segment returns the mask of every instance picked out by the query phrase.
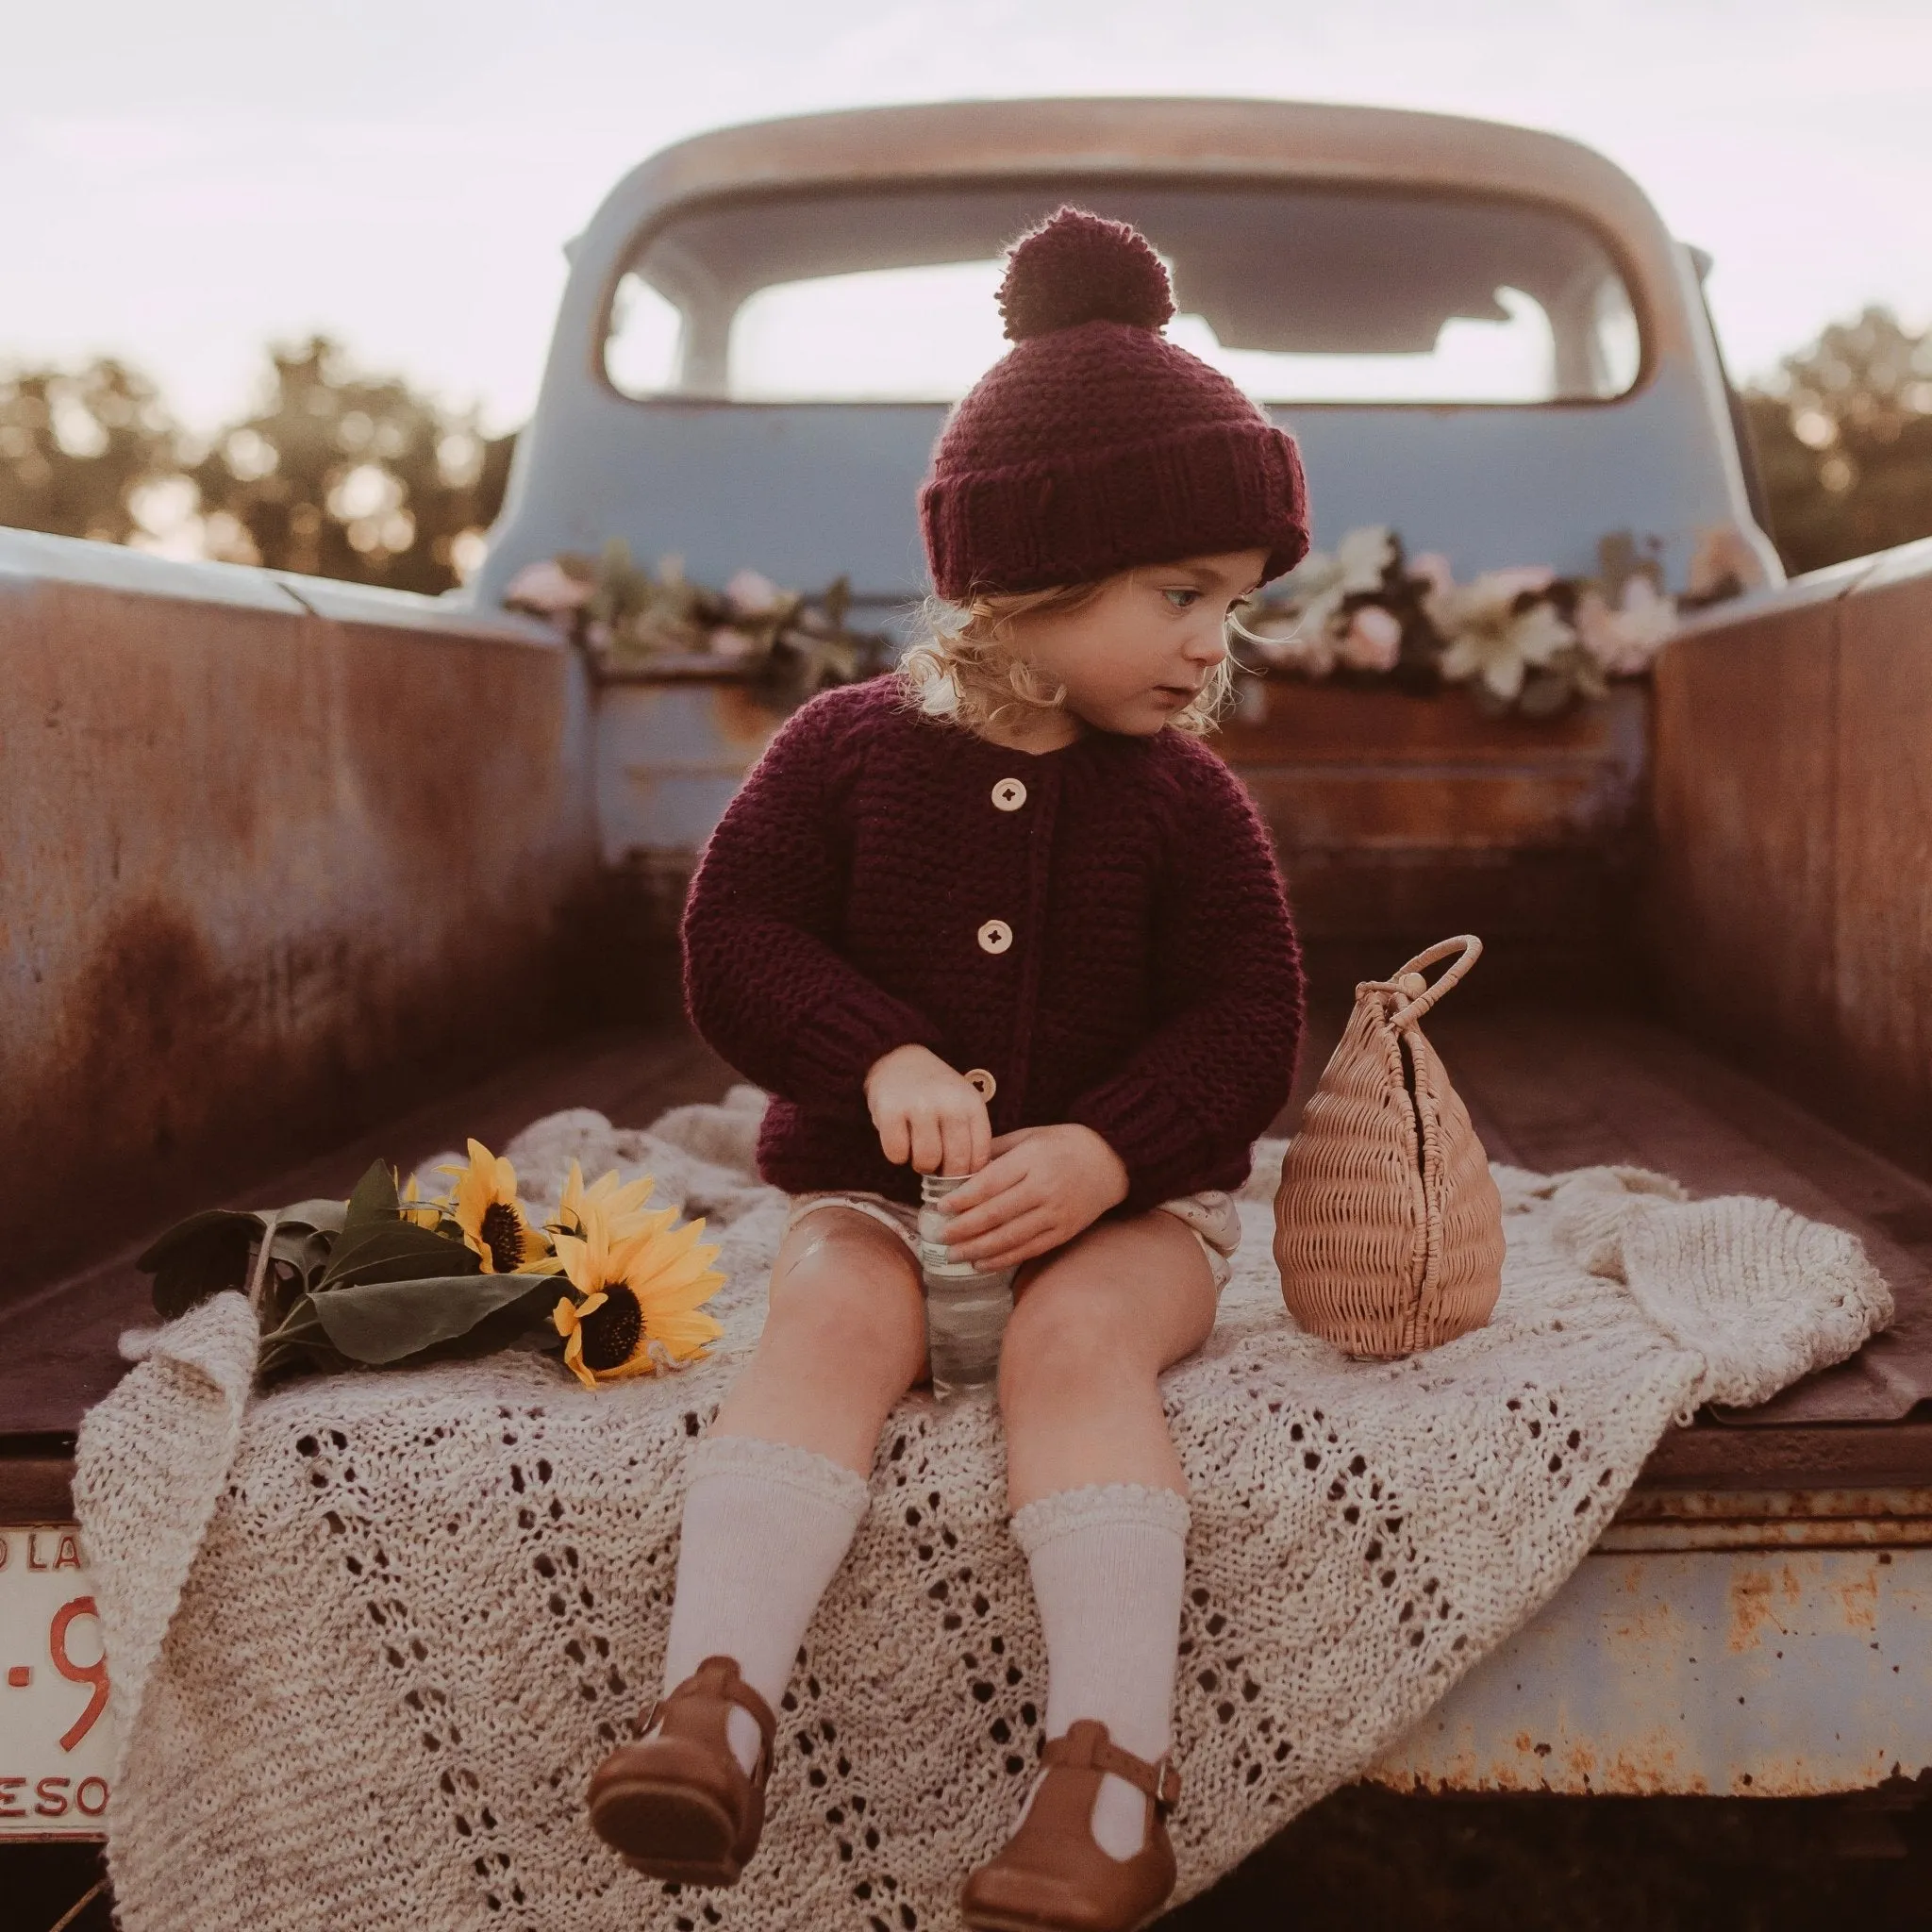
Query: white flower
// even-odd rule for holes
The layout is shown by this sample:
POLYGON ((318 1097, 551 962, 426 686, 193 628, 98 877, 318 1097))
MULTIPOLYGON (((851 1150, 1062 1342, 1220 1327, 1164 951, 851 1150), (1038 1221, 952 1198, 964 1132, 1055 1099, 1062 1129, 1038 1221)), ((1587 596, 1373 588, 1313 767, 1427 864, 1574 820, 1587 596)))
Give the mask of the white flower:
POLYGON ((771 613, 782 600, 783 594, 773 582, 756 570, 745 568, 738 571, 724 586, 724 597, 737 616, 756 618, 771 613))
POLYGON ((1293 671, 1312 678, 1325 677, 1335 668, 1339 608, 1346 592, 1344 568, 1338 555, 1311 550, 1292 571, 1269 589, 1266 598, 1252 605, 1241 629, 1273 668, 1293 671))
POLYGON ((554 559, 543 559, 525 566, 510 581, 503 593, 506 606, 532 611, 554 619, 578 610, 591 599, 595 588, 593 581, 573 575, 554 559))
POLYGON ((1339 653, 1341 661, 1353 670, 1374 673, 1392 672, 1399 658, 1402 631, 1400 621, 1384 607, 1369 605, 1357 608, 1340 642, 1339 653))
POLYGON ((1558 652, 1575 641, 1575 635, 1548 602, 1539 601, 1519 613, 1514 606, 1535 573, 1509 571, 1486 573, 1469 585, 1428 597, 1424 604, 1431 621, 1449 642, 1440 664, 1442 677, 1455 682, 1479 676, 1497 698, 1509 703, 1520 694, 1528 669, 1547 664, 1558 652))
POLYGON ((1328 553, 1311 549, 1295 567, 1269 589, 1265 594, 1266 608, 1304 608, 1313 599, 1341 591, 1342 570, 1338 558, 1328 553))
POLYGON ((1612 609, 1598 591, 1590 591, 1578 601, 1577 631, 1585 647, 1607 675, 1635 675, 1643 673, 1676 626, 1677 615, 1674 601, 1660 594, 1647 577, 1634 575, 1624 585, 1620 608, 1612 609))
POLYGON ((1361 594, 1379 591, 1387 568, 1396 553, 1391 531, 1386 526, 1360 526, 1346 533, 1340 541, 1336 555, 1342 594, 1361 594))
POLYGON ((1335 644, 1324 619, 1319 623, 1307 614, 1291 609, 1264 611, 1256 622, 1242 625, 1243 634, 1269 667, 1318 679, 1329 675, 1336 663, 1335 644))
POLYGON ((1489 572, 1479 580, 1489 583, 1497 594, 1514 596, 1524 592, 1537 593, 1546 590, 1555 579, 1555 572, 1550 566, 1517 566, 1489 572))

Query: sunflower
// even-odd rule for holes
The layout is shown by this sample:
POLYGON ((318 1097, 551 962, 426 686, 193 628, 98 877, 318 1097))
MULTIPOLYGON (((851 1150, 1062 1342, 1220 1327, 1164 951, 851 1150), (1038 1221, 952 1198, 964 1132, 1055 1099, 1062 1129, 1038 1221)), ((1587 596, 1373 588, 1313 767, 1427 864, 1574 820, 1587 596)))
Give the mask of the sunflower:
POLYGON ((696 1358, 723 1332, 720 1323, 699 1309, 725 1278, 708 1266, 718 1253, 717 1245, 697 1245, 705 1226, 703 1219, 675 1227, 675 1208, 641 1215, 631 1201, 623 1215, 627 1230, 620 1239, 607 1208, 628 1191, 614 1188, 578 1189, 574 1207, 581 1232, 557 1234, 558 1259, 580 1301, 560 1297, 553 1312, 553 1324, 565 1340, 564 1360, 584 1386, 643 1375, 696 1358))
POLYGON ((440 1225, 448 1205, 438 1196, 425 1200, 421 1195, 417 1177, 412 1174, 399 1191, 399 1214, 403 1221, 432 1231, 440 1225))
POLYGON ((473 1139, 468 1141, 468 1165, 441 1168, 456 1178, 449 1212, 459 1227, 466 1244, 480 1257, 484 1273, 556 1273, 559 1265, 542 1231, 531 1225, 517 1197, 516 1173, 509 1160, 493 1156, 483 1144, 473 1139))
POLYGON ((674 1210, 660 1210, 654 1215, 640 1212, 655 1189, 655 1178, 647 1174, 627 1184, 620 1184, 618 1173, 612 1169, 588 1188, 583 1183, 579 1163, 573 1159, 560 1200, 557 1221, 550 1224, 554 1233, 583 1235, 591 1209, 601 1215, 608 1241, 615 1245, 629 1240, 651 1225, 667 1225, 675 1218, 674 1210))

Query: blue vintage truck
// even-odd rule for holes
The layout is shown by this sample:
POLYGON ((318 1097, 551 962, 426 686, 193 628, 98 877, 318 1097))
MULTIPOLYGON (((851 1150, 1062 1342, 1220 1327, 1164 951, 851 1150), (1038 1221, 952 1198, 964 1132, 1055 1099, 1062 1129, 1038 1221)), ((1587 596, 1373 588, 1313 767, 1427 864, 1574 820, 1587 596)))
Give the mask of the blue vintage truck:
POLYGON ((854 621, 893 628, 924 588, 912 495, 946 407, 999 352, 988 301, 1003 242, 1068 199, 1137 223, 1174 263, 1180 339, 1226 366, 1295 428, 1312 477, 1318 544, 1374 524, 1469 572, 1529 564, 1584 574, 1608 533, 1630 532, 1673 586, 1715 533, 1743 563, 1744 593, 1687 622, 1643 683, 1545 719, 1489 715, 1457 690, 1437 695, 1253 677, 1221 742, 1274 826, 1315 974, 1314 1075, 1354 981, 1449 931, 1482 932, 1491 957, 1438 1038, 1492 1157, 1541 1171, 1622 1160, 1674 1173, 1696 1192, 1757 1192, 1858 1233, 1897 1296, 1898 1324, 1857 1357, 1747 1414, 1702 1414, 1663 1443, 1614 1527, 1547 1610, 1463 1681, 1375 1773, 1402 1791, 1770 1795, 1897 1792, 1932 1764, 1932 542, 1784 582, 1701 287, 1701 263, 1614 165, 1557 137, 1432 115, 1255 101, 1076 100, 881 108, 730 128, 666 149, 618 184, 578 240, 542 385, 485 564, 467 591, 439 601, 0 530, 0 1833, 6 1840, 98 1837, 112 1798, 100 1649, 67 1487, 76 1422, 122 1371, 115 1337, 146 1313, 140 1238, 192 1206, 341 1192, 375 1150, 400 1160, 572 1104, 639 1122, 728 1077, 679 1024, 673 932, 692 857, 780 714, 738 663, 686 656, 614 665, 503 603, 527 565, 623 541, 713 585, 750 566, 781 585, 849 580, 854 621))

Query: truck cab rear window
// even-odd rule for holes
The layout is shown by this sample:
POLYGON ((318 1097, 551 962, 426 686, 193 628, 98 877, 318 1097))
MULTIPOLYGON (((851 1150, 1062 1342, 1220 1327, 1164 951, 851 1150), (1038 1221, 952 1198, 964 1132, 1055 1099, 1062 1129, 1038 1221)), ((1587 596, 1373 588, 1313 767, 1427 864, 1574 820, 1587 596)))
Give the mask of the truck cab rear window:
POLYGON ((1058 183, 1049 188, 996 187, 769 198, 676 216, 646 238, 609 310, 604 367, 621 393, 765 403, 953 402, 1007 349, 994 303, 1003 244, 1069 200, 1141 227, 1169 260, 1179 311, 1167 332, 1266 403, 1527 404, 1612 399, 1635 386, 1642 361, 1639 326, 1624 283, 1602 241, 1574 218, 1523 204, 1431 194, 1301 188, 1058 183))

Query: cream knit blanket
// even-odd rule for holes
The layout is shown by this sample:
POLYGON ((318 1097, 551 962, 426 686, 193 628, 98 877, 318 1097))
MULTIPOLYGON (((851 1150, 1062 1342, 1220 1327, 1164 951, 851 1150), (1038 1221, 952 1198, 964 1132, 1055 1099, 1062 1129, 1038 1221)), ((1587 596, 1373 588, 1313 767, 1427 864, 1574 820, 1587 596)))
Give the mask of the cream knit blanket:
MULTIPOLYGON (((108 1857, 127 1932, 317 1932, 837 1927, 890 1932, 955 1925, 959 1880, 1008 1831, 1041 1743, 1045 1666, 1025 1572, 1004 1521, 1002 1451, 991 1407, 908 1396, 885 1429, 873 1476, 874 1508, 816 1620, 783 1712, 764 1846, 735 1890, 680 1895, 630 1873, 588 1832, 580 1797, 591 1771, 655 1693, 674 1576, 683 1458, 753 1341, 786 1203, 750 1177, 758 1096, 740 1089, 724 1107, 682 1108, 640 1133, 580 1110, 541 1121, 508 1149, 531 1200, 555 1200, 572 1156, 590 1173, 643 1168, 724 1236, 725 1340, 707 1364, 591 1393, 538 1356, 302 1381, 252 1400, 256 1325, 242 1298, 226 1294, 135 1345, 142 1358, 82 1428, 75 1493, 107 1638, 124 1758, 114 1790, 108 1857)), ((1173 1826, 1187 1897, 1374 1757, 1554 1591, 1596 1539, 1662 1433, 1705 1400, 1747 1405, 1854 1349, 1890 1317, 1890 1295, 1853 1238, 1757 1199, 1688 1203, 1671 1181, 1601 1168, 1548 1178, 1499 1169, 1509 1238, 1503 1295, 1491 1327, 1400 1365, 1353 1363, 1288 1324, 1268 1248, 1279 1144, 1265 1145, 1241 1211, 1247 1234, 1210 1342, 1165 1379, 1166 1407, 1193 1495, 1175 1753, 1186 1789, 1173 1826)))

